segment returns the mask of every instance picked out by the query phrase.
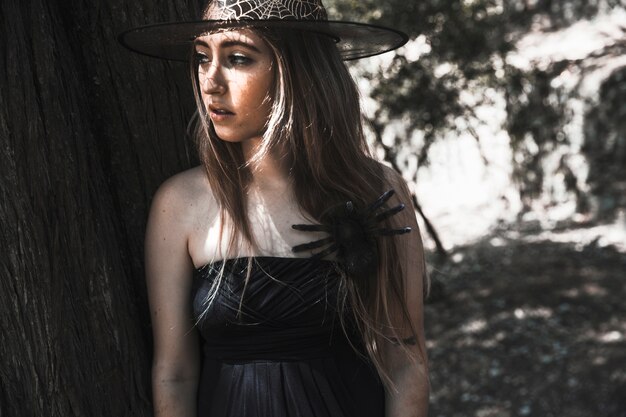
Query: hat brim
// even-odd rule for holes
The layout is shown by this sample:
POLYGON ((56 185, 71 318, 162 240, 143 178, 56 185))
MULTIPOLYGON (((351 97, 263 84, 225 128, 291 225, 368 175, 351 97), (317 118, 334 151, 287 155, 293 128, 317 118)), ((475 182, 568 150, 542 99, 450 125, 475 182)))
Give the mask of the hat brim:
POLYGON ((189 61, 192 44, 196 37, 215 30, 226 28, 258 27, 275 28, 284 28, 312 32, 329 36, 334 39, 342 59, 347 60, 353 60, 381 54, 397 48, 405 44, 408 40, 408 36, 401 31, 376 25, 353 22, 337 21, 274 20, 247 20, 233 21, 211 20, 184 22, 172 22, 141 26, 122 32, 118 37, 119 42, 130 50, 147 56, 176 61, 189 61))

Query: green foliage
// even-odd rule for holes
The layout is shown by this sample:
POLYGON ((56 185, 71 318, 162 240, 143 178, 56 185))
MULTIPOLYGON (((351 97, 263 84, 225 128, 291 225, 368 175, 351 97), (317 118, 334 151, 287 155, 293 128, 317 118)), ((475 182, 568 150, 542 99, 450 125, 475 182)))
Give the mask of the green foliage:
POLYGON ((556 147, 568 141, 563 129, 568 119, 567 114, 564 110, 564 102, 568 97, 561 95, 551 87, 550 83, 554 77, 562 72, 565 63, 559 63, 546 70, 533 70, 525 72, 513 67, 507 67, 507 82, 504 86, 507 99, 507 123, 506 127, 510 137, 514 158, 513 174, 519 188, 521 198, 525 209, 529 209, 532 201, 541 195, 544 179, 544 172, 541 166, 542 160, 555 151, 556 147))
MULTIPOLYGON (((544 180, 549 173, 544 172, 545 161, 559 152, 563 154, 558 169, 562 175, 565 188, 576 197, 580 211, 589 209, 587 197, 580 186, 582 175, 568 164, 569 158, 579 150, 563 151, 563 147, 571 145, 564 128, 572 120, 567 101, 579 98, 575 90, 553 88, 553 82, 565 69, 582 63, 564 60, 550 64, 547 68, 520 69, 507 63, 507 57, 521 37, 540 26, 545 30, 556 30, 619 6, 620 0, 424 0, 420 1, 388 0, 383 2, 370 0, 325 0, 332 18, 378 23, 405 31, 420 48, 419 58, 408 48, 398 50, 389 64, 364 70, 357 64, 362 76, 370 82, 370 97, 379 105, 370 122, 388 158, 402 158, 396 146, 382 145, 383 127, 395 121, 403 126, 403 132, 396 133, 396 145, 407 146, 407 139, 419 134, 423 140, 417 145, 413 142, 409 143, 420 164, 427 163, 430 146, 451 132, 466 133, 471 124, 458 121, 477 121, 474 107, 490 103, 488 97, 480 91, 492 90, 503 96, 506 102, 506 120, 503 128, 509 133, 513 156, 513 174, 526 210, 545 192, 544 180), (464 92, 469 92, 474 98, 470 104, 461 99, 464 92)), ((607 128, 601 123, 590 123, 586 133, 585 158, 590 161, 589 179, 592 193, 615 195, 614 187, 605 185, 611 179, 594 172, 595 162, 613 158, 611 178, 625 178, 624 145, 624 90, 606 87, 602 93, 614 106, 587 112, 592 119, 609 120, 611 128, 607 128), (620 138, 612 140, 612 146, 602 146, 599 135, 620 138)), ((603 56, 624 54, 626 48, 623 44, 615 51, 597 51, 603 56)), ((626 206, 626 201, 612 196, 610 207, 626 206)), ((394 160, 396 166, 403 166, 405 161, 394 160)), ((609 80, 607 85, 618 86, 617 82, 609 80)))
POLYGON ((588 180, 592 193, 599 197, 597 210, 599 215, 603 217, 612 217, 614 208, 626 206, 626 67, 622 67, 611 74, 600 89, 598 105, 591 107, 585 116, 586 134, 583 150, 588 157, 590 165, 588 180))

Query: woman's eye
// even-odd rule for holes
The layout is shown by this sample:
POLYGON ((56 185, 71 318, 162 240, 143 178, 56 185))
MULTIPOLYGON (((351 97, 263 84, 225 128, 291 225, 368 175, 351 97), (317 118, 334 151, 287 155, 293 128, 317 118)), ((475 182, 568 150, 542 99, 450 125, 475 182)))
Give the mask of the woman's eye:
POLYGON ((252 62, 252 59, 249 58, 243 55, 238 54, 234 54, 229 56, 229 60, 232 65, 246 65, 252 62))
POLYGON ((194 55, 194 59, 196 63, 201 64, 205 64, 210 63, 208 56, 203 53, 196 52, 194 55))

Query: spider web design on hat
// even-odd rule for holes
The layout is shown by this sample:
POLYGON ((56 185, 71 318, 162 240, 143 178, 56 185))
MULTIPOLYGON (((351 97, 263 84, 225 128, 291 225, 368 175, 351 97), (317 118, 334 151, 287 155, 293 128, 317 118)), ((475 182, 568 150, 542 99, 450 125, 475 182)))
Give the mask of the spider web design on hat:
POLYGON ((163 59, 189 62, 194 42, 196 38, 218 30, 261 27, 269 29, 282 29, 308 32, 313 34, 329 36, 333 39, 342 59, 350 60, 363 58, 384 53, 404 45, 408 40, 408 36, 397 29, 366 23, 330 20, 321 0, 211 0, 201 20, 191 21, 165 22, 131 28, 121 33, 118 37, 119 42, 131 50, 145 55, 163 59))
POLYGON ((324 8, 319 1, 295 0, 268 0, 264 1, 252 0, 240 0, 236 1, 228 0, 216 0, 209 8, 209 12, 207 18, 218 20, 280 20, 290 19, 309 20, 326 20, 327 16, 324 8), (214 14, 215 9, 218 13, 214 14))

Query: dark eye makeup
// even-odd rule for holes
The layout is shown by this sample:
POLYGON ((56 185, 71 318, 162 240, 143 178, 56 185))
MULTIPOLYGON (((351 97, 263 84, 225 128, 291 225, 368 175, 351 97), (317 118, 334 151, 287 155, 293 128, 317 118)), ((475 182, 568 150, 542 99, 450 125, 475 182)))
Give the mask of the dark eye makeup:
MULTIPOLYGON (((227 56, 227 61, 229 66, 246 66, 254 62, 254 60, 247 56, 240 53, 232 53, 227 56)), ((193 57, 195 63, 199 65, 210 64, 211 60, 208 55, 200 51, 196 51, 193 57)))
POLYGON ((253 62, 254 61, 250 58, 244 55, 240 54, 232 54, 227 58, 229 58, 229 62, 233 65, 238 65, 242 66, 247 65, 253 62))
POLYGON ((208 56, 206 54, 196 51, 193 56, 194 62, 198 64, 205 64, 210 62, 210 60, 208 56))

